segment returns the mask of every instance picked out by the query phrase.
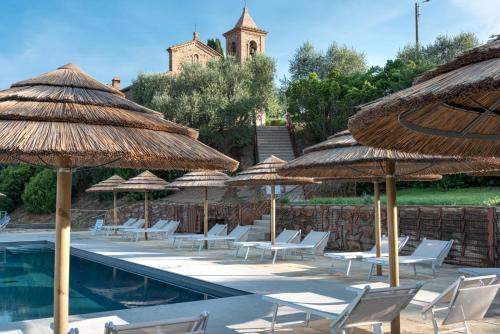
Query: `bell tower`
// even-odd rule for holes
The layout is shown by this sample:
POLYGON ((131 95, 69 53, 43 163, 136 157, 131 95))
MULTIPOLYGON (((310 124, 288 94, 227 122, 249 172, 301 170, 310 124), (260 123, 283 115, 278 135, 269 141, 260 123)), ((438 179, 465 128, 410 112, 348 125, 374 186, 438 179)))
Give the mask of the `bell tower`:
POLYGON ((227 56, 233 56, 241 63, 242 63, 249 58, 257 54, 265 54, 265 43, 267 32, 257 27, 257 26, 253 19, 250 15, 247 7, 245 5, 241 16, 234 27, 222 35, 226 38, 226 52, 227 56))

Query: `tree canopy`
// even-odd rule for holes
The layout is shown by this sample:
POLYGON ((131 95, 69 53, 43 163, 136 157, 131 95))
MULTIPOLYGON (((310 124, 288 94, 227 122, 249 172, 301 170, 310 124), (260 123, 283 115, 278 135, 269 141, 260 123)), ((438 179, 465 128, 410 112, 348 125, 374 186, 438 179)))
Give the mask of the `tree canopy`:
POLYGON ((315 50, 314 46, 311 42, 306 42, 298 48, 289 63, 289 70, 292 80, 308 79, 310 73, 316 73, 318 78, 322 79, 326 77, 333 71, 337 71, 343 75, 348 75, 365 71, 366 69, 366 62, 364 54, 344 45, 340 45, 334 42, 330 45, 325 53, 315 50))
POLYGON ((216 39, 208 39, 207 42, 207 46, 211 47, 214 50, 218 52, 224 57, 224 51, 222 47, 221 42, 219 38, 214 38, 216 39))
POLYGON ((134 82, 134 101, 164 113, 166 118, 200 130, 200 139, 209 145, 237 157, 239 149, 250 143, 253 137, 253 130, 255 114, 257 110, 264 110, 271 114, 276 113, 279 106, 274 89, 275 62, 266 56, 258 55, 241 65, 232 57, 211 61, 205 66, 195 63, 184 63, 182 72, 177 75, 153 74, 141 74, 134 82))
MULTIPOLYGON (((479 39, 472 33, 464 32, 454 36, 441 35, 436 38, 434 42, 426 46, 420 48, 417 62, 426 63, 430 65, 440 65, 450 61, 459 54, 469 49, 479 45, 479 39)), ((397 58, 404 62, 415 61, 416 49, 414 45, 408 45, 398 52, 397 58)))

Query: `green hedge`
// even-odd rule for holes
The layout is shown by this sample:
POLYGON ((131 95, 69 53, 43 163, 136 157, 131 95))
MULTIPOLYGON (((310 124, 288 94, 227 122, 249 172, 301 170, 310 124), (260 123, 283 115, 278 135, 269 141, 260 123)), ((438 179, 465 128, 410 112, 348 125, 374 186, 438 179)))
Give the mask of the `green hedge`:
POLYGON ((10 165, 8 166, 2 166, 0 173, 0 192, 5 194, 8 197, 0 197, 0 211, 7 211, 9 212, 13 210, 22 203, 21 195, 24 191, 25 185, 31 177, 42 169, 28 165, 10 165))
POLYGON ((43 170, 30 179, 25 188, 22 197, 28 211, 32 213, 51 213, 55 211, 56 201, 56 173, 52 170, 43 170))

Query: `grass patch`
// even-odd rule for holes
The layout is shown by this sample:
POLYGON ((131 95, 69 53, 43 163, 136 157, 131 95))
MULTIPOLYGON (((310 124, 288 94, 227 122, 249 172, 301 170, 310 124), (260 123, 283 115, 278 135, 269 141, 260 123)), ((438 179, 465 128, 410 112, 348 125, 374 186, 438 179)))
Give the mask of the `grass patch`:
MULTIPOLYGON (((476 188, 450 189, 444 190, 430 188, 420 189, 402 189, 397 191, 397 203, 401 205, 484 205, 489 206, 500 205, 500 187, 478 187, 476 188)), ((369 205, 373 203, 373 196, 361 196, 359 197, 344 197, 328 198, 320 197, 311 199, 306 201, 294 202, 294 204, 324 204, 347 205, 369 205)), ((384 194, 381 198, 382 203, 386 204, 386 198, 384 194)))

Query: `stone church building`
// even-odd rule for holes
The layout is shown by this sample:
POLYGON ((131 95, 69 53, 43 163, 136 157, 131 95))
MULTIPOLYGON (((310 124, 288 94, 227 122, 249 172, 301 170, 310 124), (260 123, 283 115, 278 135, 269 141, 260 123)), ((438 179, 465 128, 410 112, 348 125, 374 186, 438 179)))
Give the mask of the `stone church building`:
MULTIPOLYGON (((223 34, 226 40, 226 56, 234 56, 241 64, 250 57, 256 54, 265 54, 265 41, 267 32, 259 28, 251 16, 246 6, 241 16, 234 27, 223 34)), ((172 46, 167 49, 169 56, 169 70, 172 74, 179 73, 182 68, 182 63, 187 62, 199 62, 205 65, 209 60, 223 57, 220 53, 200 41, 198 32, 194 32, 192 40, 187 42, 172 46)))

